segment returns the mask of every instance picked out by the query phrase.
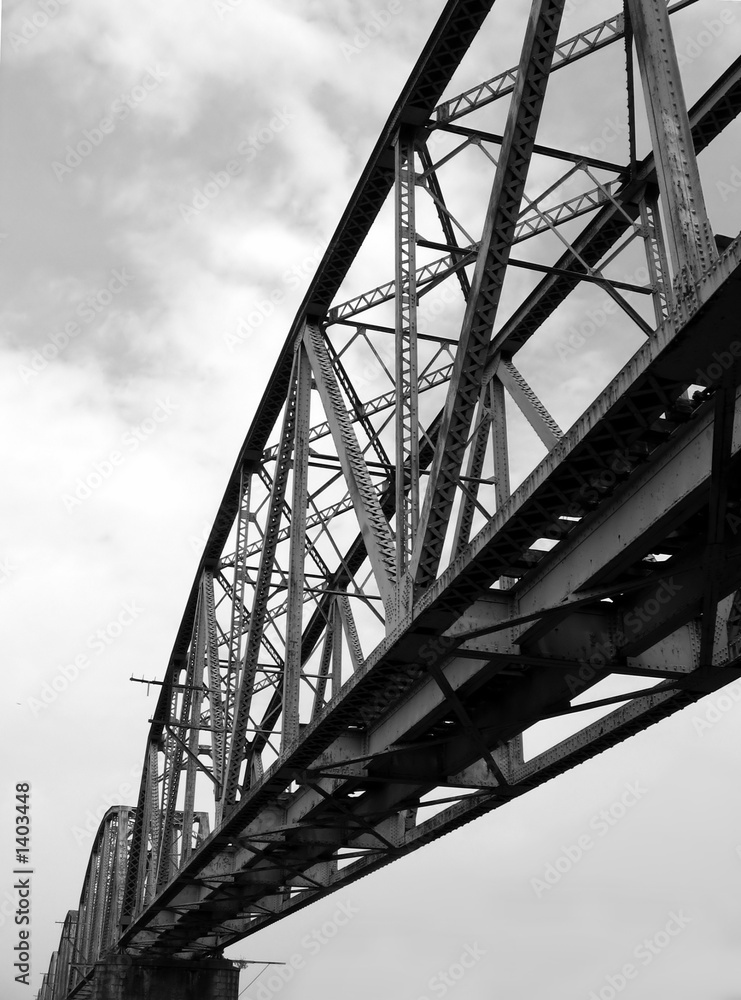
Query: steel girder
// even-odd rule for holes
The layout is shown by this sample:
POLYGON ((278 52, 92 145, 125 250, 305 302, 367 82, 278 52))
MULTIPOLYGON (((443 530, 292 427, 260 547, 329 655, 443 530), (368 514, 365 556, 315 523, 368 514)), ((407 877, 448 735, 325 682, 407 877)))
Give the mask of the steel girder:
MULTIPOLYGON (((615 19, 559 42, 560 2, 534 0, 519 68, 438 104, 493 4, 450 0, 381 135, 294 322, 234 469, 203 555, 152 719, 138 806, 127 814, 125 883, 120 840, 100 834, 86 879, 74 941, 87 960, 111 946, 159 955, 205 956, 500 805, 741 675, 736 636, 738 560, 722 524, 741 498, 736 368, 719 390, 707 373, 717 353, 730 352, 740 294, 738 241, 718 255, 704 215, 694 157, 741 112, 741 59, 687 113, 675 65, 640 16, 649 11, 666 31, 665 9, 654 0, 631 0, 634 25, 615 19), (654 128, 652 152, 633 163, 612 163, 535 142, 550 73, 634 35, 647 92, 672 93, 682 159, 654 128), (574 290, 587 281, 605 292, 645 342, 573 427, 564 433, 513 358, 574 290), (392 191, 396 207, 388 269, 395 279, 348 301, 342 283, 392 191), (512 495, 505 396, 517 404, 549 454, 512 495), (472 234, 447 170, 464 170, 469 155, 486 181, 489 206, 472 234), (603 716, 543 753, 527 757, 527 735, 540 720, 579 715, 587 706, 603 716), (495 323, 503 282, 517 264, 546 272, 501 324, 495 323), (645 256, 648 284, 616 279, 613 263, 634 240, 645 256), (511 100, 504 136, 480 130, 475 113, 504 97, 511 100), (546 236, 564 249, 529 260, 511 258, 512 246, 540 248, 546 236), (603 698, 590 689, 612 675, 629 682, 622 694, 603 698), (535 159, 548 179, 527 180, 535 159), (425 306, 453 287, 439 311, 425 306), (651 315, 632 298, 638 290, 648 299, 651 315), (671 221, 667 254, 661 222, 671 221), (438 239, 418 234, 435 222, 438 239)), ((61 947, 44 989, 60 976, 61 947)))
MULTIPOLYGON (((137 809, 127 806, 113 806, 104 815, 94 839, 77 911, 69 911, 64 921, 58 950, 54 953, 39 996, 41 1000, 61 1000, 73 996, 83 1000, 91 994, 95 963, 115 948, 119 935, 126 890, 127 867, 132 854, 132 842, 137 826, 137 809)), ((186 823, 202 827, 204 836, 208 834, 208 817, 201 812, 190 816, 181 812, 174 815, 173 828, 179 831, 186 829, 186 823)), ((157 846, 149 839, 148 853, 150 858, 143 879, 157 880, 151 865, 157 846)), ((182 860, 189 856, 185 844, 181 844, 182 860)), ((181 860, 173 858, 173 868, 177 870, 181 860)))
MULTIPOLYGON (((162 914, 125 935, 126 945, 179 953, 193 947, 222 946, 507 801, 741 675, 737 644, 720 635, 708 663, 701 662, 698 623, 703 551, 697 551, 697 517, 706 519, 713 472, 706 445, 713 428, 713 402, 698 405, 693 418, 670 425, 663 416, 691 375, 729 341, 729 323, 741 297, 741 249, 735 244, 697 290, 698 304, 689 317, 676 313, 557 446, 543 465, 416 605, 412 617, 380 644, 324 712, 307 727, 299 744, 281 756, 149 911, 162 914), (579 710, 573 700, 609 674, 649 678, 614 700, 623 704, 570 739, 531 760, 522 759, 518 736, 540 720, 579 710), (532 542, 567 511, 581 510, 559 546, 528 568, 523 559, 532 542), (490 590, 488 584, 504 571, 518 574, 521 582, 507 592, 490 590), (444 804, 446 786, 452 804, 430 819, 409 820, 428 803, 444 804), (219 914, 219 931, 204 937, 199 906, 219 914), (629 449, 655 427, 650 451, 629 449), (618 454, 621 475, 606 479, 618 454), (585 645, 585 636, 595 631, 601 640, 585 645), (667 495, 665 505, 656 506, 656 493, 667 495), (349 851, 353 863, 337 867, 349 851)), ((721 572, 720 597, 732 594, 741 584, 737 552, 729 548, 721 572)), ((733 499, 741 498, 741 419, 737 416, 730 465, 733 499)), ((730 604, 718 612, 725 623, 730 604)))
POLYGON ((119 933, 119 925, 135 810, 131 807, 115 806, 108 810, 102 820, 94 840, 77 911, 69 911, 64 921, 58 951, 54 953, 40 996, 42 1000, 64 1000, 68 995, 85 996, 85 985, 90 979, 93 967, 100 956, 114 946, 119 933))

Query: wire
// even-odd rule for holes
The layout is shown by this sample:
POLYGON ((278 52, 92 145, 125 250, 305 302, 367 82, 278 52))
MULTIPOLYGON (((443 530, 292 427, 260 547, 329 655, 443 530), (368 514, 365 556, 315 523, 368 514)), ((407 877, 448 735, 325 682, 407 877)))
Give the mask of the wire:
POLYGON ((268 967, 270 963, 266 963, 263 968, 254 978, 246 985, 244 989, 239 992, 238 997, 241 997, 252 984, 265 972, 268 967))

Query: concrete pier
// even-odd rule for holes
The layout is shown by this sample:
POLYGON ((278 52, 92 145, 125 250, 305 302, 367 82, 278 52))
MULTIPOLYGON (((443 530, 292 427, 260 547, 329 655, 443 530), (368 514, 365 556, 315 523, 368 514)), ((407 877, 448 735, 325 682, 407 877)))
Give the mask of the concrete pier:
POLYGON ((93 994, 91 1000, 237 1000, 238 992, 239 970, 226 960, 218 959, 204 961, 166 960, 115 954, 96 964, 93 994))

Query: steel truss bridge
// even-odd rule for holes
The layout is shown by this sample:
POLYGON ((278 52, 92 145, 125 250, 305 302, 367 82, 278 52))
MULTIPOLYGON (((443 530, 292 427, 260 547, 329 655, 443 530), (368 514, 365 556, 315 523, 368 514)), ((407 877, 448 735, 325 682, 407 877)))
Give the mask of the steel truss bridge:
POLYGON ((91 997, 97 961, 114 952, 166 960, 214 957, 244 937, 504 804, 741 676, 741 427, 740 378, 741 241, 711 231, 696 159, 741 113, 741 57, 727 67, 692 108, 686 106, 669 19, 698 0, 626 0, 624 12, 569 38, 561 28, 564 0, 535 0, 522 7, 520 63, 464 90, 466 54, 480 30, 496 29, 496 0, 449 0, 388 119, 285 341, 229 480, 185 607, 147 740, 138 803, 109 809, 97 833, 77 910, 70 911, 39 995, 42 1000, 91 997), (565 330, 574 298, 595 293, 622 352, 612 379, 565 432, 523 374, 565 330), (537 141, 538 132, 569 135, 561 87, 576 72, 600 74, 622 98, 629 126, 614 161, 537 141), (528 733, 545 720, 573 717, 573 736, 529 754, 528 733), (509 475, 533 441, 544 456, 514 490, 509 475))

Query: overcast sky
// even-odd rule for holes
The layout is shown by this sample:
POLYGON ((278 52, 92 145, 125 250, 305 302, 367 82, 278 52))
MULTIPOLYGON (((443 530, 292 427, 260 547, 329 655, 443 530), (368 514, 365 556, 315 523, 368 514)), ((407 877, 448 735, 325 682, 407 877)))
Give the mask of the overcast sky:
MULTIPOLYGON (((362 0, 168 0, 104 4, 91 0, 4 3, 0 94, 0 406, 3 412, 0 544, 0 595, 6 700, 0 834, 0 994, 4 1000, 35 996, 67 911, 76 908, 97 817, 109 803, 135 803, 147 730, 156 697, 129 677, 162 677, 204 541, 264 384, 308 283, 385 119, 444 4, 441 0, 400 0, 382 33, 367 26, 390 5, 362 0), (13 982, 12 839, 14 785, 32 783, 33 974, 31 990, 13 982), (228 341, 273 292, 274 307, 244 343, 228 341), (216 194, 203 194, 214 173, 222 180, 216 194)), ((740 685, 734 686, 416 854, 239 944, 234 956, 302 966, 285 986, 265 971, 243 996, 415 1000, 448 995, 456 1000, 584 1000, 609 993, 626 963, 636 971, 620 991, 634 1000, 738 1000, 741 872, 740 685)), ((626 155, 624 98, 613 73, 621 58, 617 45, 600 73, 587 74, 588 60, 560 75, 561 117, 552 101, 544 141, 577 146, 622 162, 626 155), (598 139, 612 122, 609 151, 598 139)), ((523 352, 523 367, 566 428, 641 342, 633 331, 603 330, 561 368, 553 329, 539 349, 523 352)), ((728 0, 702 0, 674 19, 690 103, 737 57, 741 41, 741 4, 728 0)), ((741 228, 741 131, 732 125, 700 163, 715 231, 735 236, 741 228)), ((525 0, 501 0, 450 93, 517 63, 525 0)), ((618 11, 613 0, 568 0, 562 37, 618 11)), ((558 329, 578 329, 591 299, 574 296, 558 329)), ((512 458, 519 480, 542 455, 536 446, 512 458)), ((393 274, 392 250, 373 246, 388 278, 393 274)), ((482 126, 499 128, 502 110, 493 110, 482 126)), ((243 988, 260 971, 242 973, 243 988)))

